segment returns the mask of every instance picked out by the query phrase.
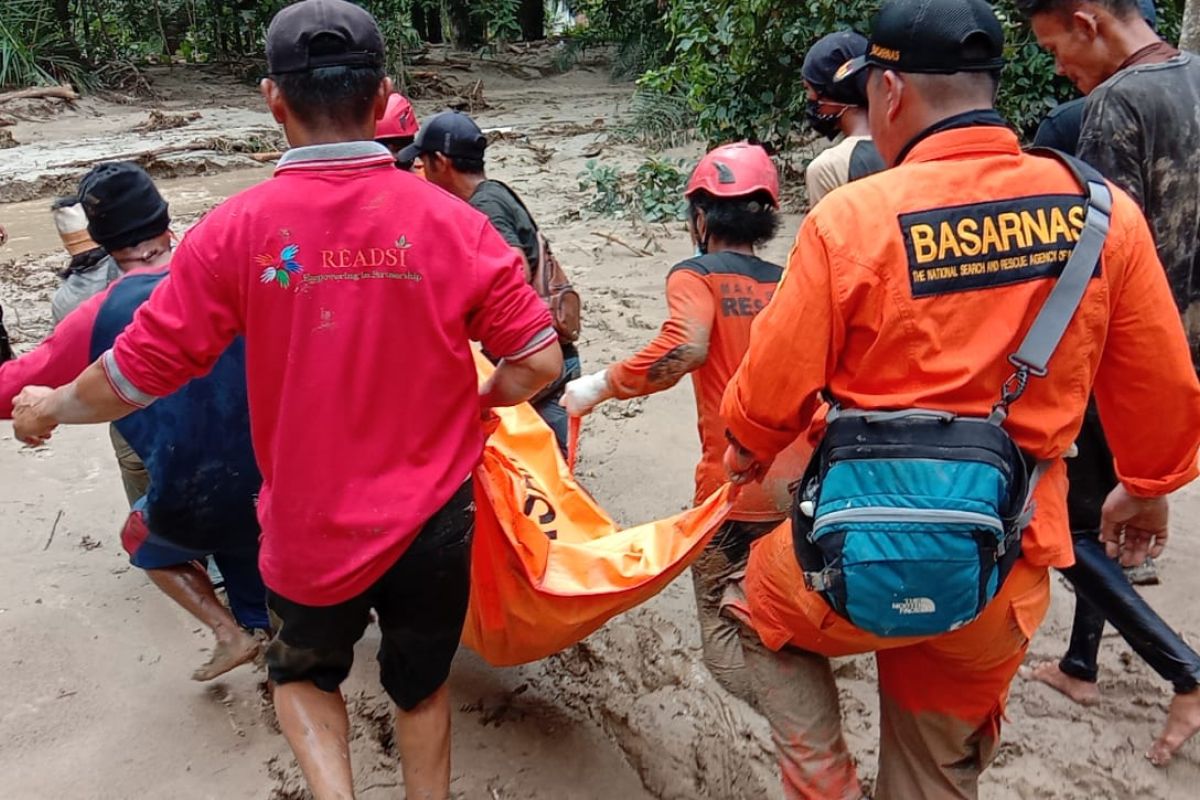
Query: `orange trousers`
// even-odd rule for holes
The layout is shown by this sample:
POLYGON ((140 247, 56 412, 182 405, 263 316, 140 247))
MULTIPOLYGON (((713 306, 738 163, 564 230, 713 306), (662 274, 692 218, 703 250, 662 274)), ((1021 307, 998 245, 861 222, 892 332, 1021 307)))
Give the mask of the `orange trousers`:
POLYGON ((725 609, 749 626, 744 638, 758 641, 744 649, 752 685, 768 718, 779 753, 786 797, 808 800, 837 800, 861 797, 855 767, 841 736, 836 690, 827 658, 874 652, 878 664, 881 717, 880 765, 875 797, 879 800, 976 798, 978 777, 994 755, 1010 684, 1050 603, 1049 571, 1020 560, 995 599, 975 622, 951 633, 919 638, 881 638, 857 628, 830 608, 821 596, 806 589, 793 551, 791 524, 787 521, 754 544, 744 577, 727 595, 725 609))

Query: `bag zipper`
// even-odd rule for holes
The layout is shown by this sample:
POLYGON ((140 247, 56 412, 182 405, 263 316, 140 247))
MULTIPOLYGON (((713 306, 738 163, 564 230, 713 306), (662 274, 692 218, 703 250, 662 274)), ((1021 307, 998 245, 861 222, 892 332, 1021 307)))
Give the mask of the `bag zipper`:
POLYGON ((998 519, 984 513, 941 509, 915 509, 867 507, 842 510, 821 515, 816 520, 809 538, 814 540, 822 529, 834 524, 848 522, 900 522, 968 524, 1004 533, 1004 524, 998 519))

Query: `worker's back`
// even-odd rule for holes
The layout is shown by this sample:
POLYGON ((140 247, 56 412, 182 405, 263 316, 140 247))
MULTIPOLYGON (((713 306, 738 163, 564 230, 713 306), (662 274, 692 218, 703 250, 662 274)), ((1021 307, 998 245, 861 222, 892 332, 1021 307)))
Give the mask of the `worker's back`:
MULTIPOLYGON (((791 264, 778 296, 788 295, 776 313, 764 315, 762 326, 783 326, 811 339, 811 364, 776 365, 807 376, 758 389, 785 404, 798 392, 812 397, 823 386, 845 406, 881 409, 924 407, 986 417, 1014 370, 1009 360, 1044 302, 1085 221, 1083 189, 1068 169, 1052 159, 1020 153, 1014 133, 997 126, 977 126, 939 132, 919 142, 901 165, 832 192, 806 220, 796 252, 825 254, 826 269, 791 264)), ((1174 377, 1189 358, 1177 316, 1145 222, 1129 197, 1115 190, 1111 224, 1101 263, 1043 378, 1032 378, 1023 397, 1013 406, 1006 428, 1023 450, 1038 459, 1061 457, 1076 436, 1093 382, 1114 436, 1114 449, 1124 477, 1136 487, 1139 476, 1162 476, 1185 468, 1163 459, 1177 459, 1178 448, 1161 448, 1144 436, 1150 429, 1126 397, 1129 390, 1148 391, 1154 370, 1174 377), (1149 345, 1135 330, 1142 325, 1171 333, 1149 345)), ((1060 464, 1039 492, 1039 521, 1026 536, 1026 555, 1036 563, 1055 564, 1070 557, 1060 464)), ((1162 397, 1160 402, 1195 402, 1195 395, 1184 398, 1162 397)))

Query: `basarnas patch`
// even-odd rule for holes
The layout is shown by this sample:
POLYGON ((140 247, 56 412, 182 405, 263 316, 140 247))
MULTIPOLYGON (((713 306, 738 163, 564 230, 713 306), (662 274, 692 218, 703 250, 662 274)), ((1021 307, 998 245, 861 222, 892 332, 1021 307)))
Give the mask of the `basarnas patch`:
POLYGON ((1058 277, 1082 231, 1085 219, 1084 199, 1077 195, 1042 195, 994 202, 941 208, 900 215, 899 220, 907 252, 911 288, 914 298, 978 289, 993 288, 1036 279, 1058 277))

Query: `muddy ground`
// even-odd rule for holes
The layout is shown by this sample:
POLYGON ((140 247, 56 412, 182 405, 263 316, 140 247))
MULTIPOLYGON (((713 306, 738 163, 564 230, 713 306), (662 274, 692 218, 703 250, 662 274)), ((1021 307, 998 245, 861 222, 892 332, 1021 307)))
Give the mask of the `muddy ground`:
MULTIPOLYGON (((207 687, 187 680, 210 642, 197 625, 127 565, 116 536, 124 504, 106 433, 101 427, 65 430, 40 451, 18 449, 6 424, 0 429, 0 660, 9 679, 0 710, 0 796, 18 798, 196 798, 296 800, 305 796, 297 771, 261 697, 262 675, 244 668, 207 687)), ((537 665, 493 670, 467 651, 460 654, 451 682, 455 706, 455 797, 474 800, 778 799, 765 723, 748 708, 723 693, 700 665, 690 584, 686 576, 645 606, 619 618, 580 645, 537 665)), ((130 105, 92 99, 12 127, 20 146, 0 152, 0 200, 0 219, 13 238, 0 255, 0 298, 20 350, 34 345, 48 331, 48 302, 63 260, 47 210, 50 195, 71 183, 90 159, 175 148, 151 161, 181 229, 228 194, 269 177, 271 169, 234 150, 264 149, 279 136, 252 89, 209 70, 154 75, 160 99, 130 105), (201 116, 167 131, 135 131, 152 110, 201 116)), ((626 122, 631 85, 612 84, 600 67, 534 80, 478 67, 447 73, 469 90, 480 79, 488 107, 475 114, 483 126, 505 131, 489 152, 489 170, 520 190, 583 292, 587 322, 581 349, 589 370, 626 356, 651 337, 665 313, 661 290, 668 268, 691 251, 683 227, 586 217, 577 177, 589 156, 630 170, 652 151, 614 136, 626 122)), ((1168 770, 1154 770, 1141 757, 1170 699, 1166 686, 1112 637, 1103 651, 1105 701, 1095 709, 1076 708, 1039 685, 1015 684, 1003 746, 981 792, 988 798, 1193 798, 1200 780, 1200 746, 1190 744, 1168 770)), ((657 397, 607 405, 586 422, 580 468, 583 480, 616 519, 629 524, 667 516, 688 504, 697 446, 691 391, 682 386, 657 397)), ((361 798, 401 797, 385 701, 375 683, 374 634, 367 635, 347 688, 355 729, 354 754, 361 798)), ((1192 576, 1200 566, 1200 491, 1187 491, 1177 500, 1173 546, 1161 565, 1165 585, 1145 592, 1169 621, 1200 642, 1192 576)), ((876 719, 872 663, 850 658, 837 665, 848 736, 867 778, 874 772, 876 719)), ((1059 584, 1052 613, 1032 647, 1031 660, 1059 655, 1070 626, 1071 597, 1059 584)), ((766 255, 782 261, 800 217, 792 215, 766 255)), ((439 110, 442 101, 431 97, 415 103, 422 116, 439 110)), ((696 143, 667 151, 671 157, 697 157, 696 143)))

